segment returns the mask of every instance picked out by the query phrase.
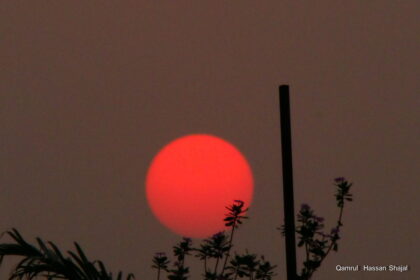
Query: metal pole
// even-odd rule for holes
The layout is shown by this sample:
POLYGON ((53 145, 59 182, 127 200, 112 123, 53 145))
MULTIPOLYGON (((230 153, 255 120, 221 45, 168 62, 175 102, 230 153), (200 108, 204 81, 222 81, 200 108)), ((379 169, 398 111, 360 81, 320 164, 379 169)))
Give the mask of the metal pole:
POLYGON ((295 229, 294 212, 293 178, 292 157, 291 132, 290 107, 289 85, 281 85, 279 88, 280 115, 281 129, 282 159, 283 175, 283 189, 284 211, 285 232, 286 252, 287 280, 297 280, 296 255, 295 229))

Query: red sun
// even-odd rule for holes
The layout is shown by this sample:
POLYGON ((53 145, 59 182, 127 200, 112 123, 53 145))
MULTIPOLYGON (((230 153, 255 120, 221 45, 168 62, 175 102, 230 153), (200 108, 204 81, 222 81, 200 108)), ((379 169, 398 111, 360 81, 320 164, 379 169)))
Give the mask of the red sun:
POLYGON ((176 139, 162 148, 153 160, 148 171, 146 181, 146 194, 151 210, 160 222, 174 232, 183 236, 197 238, 205 238, 225 229, 223 220, 227 211, 225 207, 231 205, 235 199, 244 201, 246 208, 250 205, 253 193, 253 179, 251 169, 246 159, 236 147, 221 138, 204 134, 193 134, 176 139))

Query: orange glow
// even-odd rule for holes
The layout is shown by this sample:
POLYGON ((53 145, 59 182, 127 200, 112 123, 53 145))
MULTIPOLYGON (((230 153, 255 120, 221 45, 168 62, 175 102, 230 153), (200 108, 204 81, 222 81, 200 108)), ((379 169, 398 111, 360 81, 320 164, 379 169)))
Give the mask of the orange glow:
POLYGON ((153 160, 148 171, 146 181, 146 193, 148 202, 154 214, 161 223, 177 234, 188 237, 199 238, 204 238, 225 229, 223 220, 227 211, 225 207, 232 204, 234 200, 243 200, 246 208, 250 205, 253 193, 253 181, 252 172, 247 161, 237 148, 223 139, 214 136, 202 134, 195 134, 182 137, 175 140, 163 147, 153 160))

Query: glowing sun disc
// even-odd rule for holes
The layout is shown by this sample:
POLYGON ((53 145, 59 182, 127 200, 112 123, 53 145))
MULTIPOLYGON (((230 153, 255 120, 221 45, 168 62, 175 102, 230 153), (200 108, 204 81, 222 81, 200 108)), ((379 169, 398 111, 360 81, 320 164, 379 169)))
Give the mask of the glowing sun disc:
POLYGON ((234 200, 243 200, 246 208, 250 205, 253 194, 253 178, 251 169, 246 159, 236 147, 227 141, 215 136, 204 134, 192 134, 174 140, 162 148, 151 162, 146 178, 146 195, 150 208, 158 220, 173 232, 183 236, 198 238, 204 238, 225 229, 223 220, 227 211, 225 207, 232 204, 234 200))

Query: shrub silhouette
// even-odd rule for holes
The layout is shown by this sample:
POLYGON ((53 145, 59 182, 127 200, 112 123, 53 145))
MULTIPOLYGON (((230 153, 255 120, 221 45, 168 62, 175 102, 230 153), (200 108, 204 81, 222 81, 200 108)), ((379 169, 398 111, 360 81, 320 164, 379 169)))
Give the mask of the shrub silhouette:
POLYGON ((250 279, 270 280, 275 275, 273 271, 275 267, 269 262, 265 260, 264 256, 258 257, 257 255, 248 253, 248 251, 241 255, 235 254, 231 260, 231 250, 233 246, 233 239, 235 231, 244 220, 249 218, 245 215, 248 209, 244 207, 244 202, 240 200, 235 200, 232 205, 225 208, 229 211, 224 219, 226 227, 230 229, 230 235, 224 232, 218 232, 208 239, 204 239, 198 248, 192 247, 191 239, 184 237, 182 241, 177 245, 173 247, 173 252, 176 259, 173 265, 174 269, 168 269, 169 260, 164 253, 157 253, 153 259, 153 268, 157 269, 157 279, 159 280, 161 275, 162 270, 166 272, 169 280, 184 280, 189 278, 189 268, 185 264, 185 258, 191 252, 196 252, 193 256, 204 262, 203 263, 204 272, 202 276, 207 280, 236 279, 246 277, 250 279), (210 268, 210 262, 214 265, 210 268), (157 265, 155 264, 164 264, 165 265, 157 265))

